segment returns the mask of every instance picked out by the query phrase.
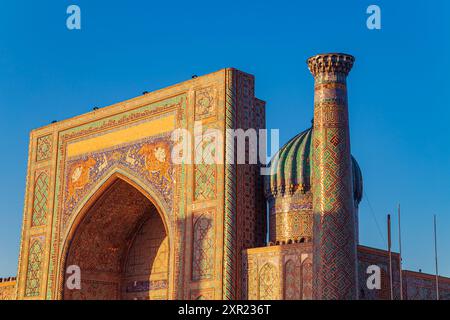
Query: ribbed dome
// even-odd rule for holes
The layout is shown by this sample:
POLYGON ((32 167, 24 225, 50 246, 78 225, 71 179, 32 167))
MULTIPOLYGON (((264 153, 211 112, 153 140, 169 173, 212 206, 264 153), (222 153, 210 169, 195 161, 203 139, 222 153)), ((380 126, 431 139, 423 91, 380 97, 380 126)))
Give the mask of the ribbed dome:
MULTIPOLYGON (((310 178, 311 174, 310 163, 312 128, 310 128, 295 136, 284 145, 278 152, 278 158, 274 157, 275 161, 270 163, 271 176, 267 176, 266 183, 266 190, 273 194, 289 192, 293 192, 299 189, 306 192, 310 189, 310 178)), ((354 198, 358 205, 362 198, 363 187, 362 174, 359 166, 352 155, 353 184, 354 198)))

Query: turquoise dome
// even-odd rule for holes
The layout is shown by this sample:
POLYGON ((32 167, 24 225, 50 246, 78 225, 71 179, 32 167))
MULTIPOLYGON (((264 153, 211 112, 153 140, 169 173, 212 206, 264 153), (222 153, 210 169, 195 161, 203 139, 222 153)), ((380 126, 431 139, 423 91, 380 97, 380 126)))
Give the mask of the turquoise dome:
MULTIPOLYGON (((311 146, 313 129, 309 128, 295 136, 284 145, 277 153, 278 158, 274 157, 275 160, 269 164, 271 173, 266 180, 266 189, 268 193, 273 195, 281 193, 282 194, 289 192, 291 193, 300 190, 305 192, 311 189, 311 170, 310 166, 311 156, 311 146)), ((352 157, 353 183, 354 195, 354 199, 358 205, 362 199, 363 187, 362 174, 359 166, 356 160, 352 157)))

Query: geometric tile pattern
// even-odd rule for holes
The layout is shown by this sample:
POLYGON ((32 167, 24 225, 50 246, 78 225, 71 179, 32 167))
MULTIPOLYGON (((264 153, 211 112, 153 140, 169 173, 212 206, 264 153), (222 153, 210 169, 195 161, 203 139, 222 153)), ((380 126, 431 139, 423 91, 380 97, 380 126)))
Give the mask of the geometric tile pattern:
POLYGON ((261 269, 260 273, 259 284, 259 290, 260 300, 273 300, 278 299, 279 281, 278 273, 276 267, 270 263, 266 263, 261 269))
MULTIPOLYGON (((320 298, 349 297, 346 285, 352 281, 352 256, 354 221, 346 199, 352 197, 350 184, 346 179, 353 174, 347 165, 349 148, 347 129, 345 82, 346 67, 331 61, 331 65, 322 62, 313 68, 313 73, 324 72, 337 78, 323 78, 316 82, 315 127, 316 140, 312 136, 313 130, 307 130, 309 143, 301 146, 296 143, 280 162, 284 162, 276 176, 280 178, 274 185, 279 193, 271 206, 272 234, 278 241, 295 243, 278 246, 257 247, 256 243, 266 236, 265 201, 256 195, 262 185, 253 168, 244 169, 227 161, 227 166, 216 168, 205 164, 194 169, 188 166, 170 167, 168 133, 141 135, 103 142, 99 137, 117 137, 116 132, 129 129, 154 117, 165 117, 166 110, 174 116, 175 127, 192 129, 192 121, 201 119, 212 128, 227 129, 264 127, 264 109, 258 121, 254 121, 255 103, 252 77, 231 69, 220 72, 220 81, 206 83, 193 81, 170 92, 171 99, 164 100, 165 93, 134 99, 121 105, 71 119, 51 129, 45 128, 32 132, 33 156, 30 166, 32 181, 28 181, 27 200, 31 207, 31 225, 38 226, 53 221, 48 257, 45 239, 24 239, 18 293, 31 297, 51 299, 64 298, 65 266, 73 263, 82 266, 82 290, 74 292, 72 298, 87 299, 149 298, 242 299, 242 292, 252 299, 311 298, 313 290, 313 242, 295 241, 312 234, 311 215, 318 219, 317 256, 323 267, 319 270, 320 298), (123 184, 95 190, 99 183, 116 169, 130 184, 139 185, 157 199, 164 214, 164 220, 150 221, 136 234, 153 207, 150 201, 137 189, 133 189, 123 184), (49 162, 55 150, 58 156, 51 164, 56 170, 55 185, 50 192, 50 172, 40 175, 34 173, 49 162), (311 190, 310 173, 316 177, 320 173, 324 178, 319 190, 311 190), (102 145, 90 144, 89 151, 71 148, 71 142, 82 142, 86 148, 91 138, 102 145), (89 209, 81 211, 82 219, 73 219, 72 212, 78 213, 83 200, 88 200, 89 209), (282 193, 289 196, 291 201, 278 201, 282 193), (69 234, 67 229, 73 221, 76 231, 69 234), (241 255, 242 251, 252 252, 247 261, 241 255), (320 151, 314 160, 309 150, 320 151), (54 206, 54 218, 46 217, 54 206), (191 278, 208 281, 197 282, 191 278), (192 259, 192 266, 185 265, 192 259)), ((429 284, 417 291, 413 282, 408 289, 415 297, 432 294, 433 279, 422 279, 429 284)), ((36 229, 24 230, 23 235, 36 234, 36 229)), ((234 151, 228 139, 224 151, 234 151)))
POLYGON ((314 242, 315 298, 320 299, 356 299, 357 295, 356 270, 356 248, 354 210, 348 115, 346 83, 346 77, 353 64, 354 57, 338 54, 312 56, 308 61, 308 66, 315 79, 314 116, 312 171, 314 226, 314 242))
POLYGON ((216 165, 202 163, 195 165, 195 184, 194 199, 197 201, 206 200, 210 200, 215 199, 216 195, 216 165))
MULTIPOLYGON (((225 195, 224 214, 224 246, 223 289, 223 299, 228 300, 232 300, 236 298, 236 289, 237 255, 236 251, 237 237, 236 232, 237 228, 236 224, 237 194, 236 186, 237 182, 236 166, 231 163, 234 163, 234 149, 228 139, 225 143, 225 161, 229 164, 225 166, 225 186, 224 191, 225 195)), ((236 90, 237 92, 236 77, 231 70, 227 70, 226 82, 225 111, 225 125, 226 129, 233 129, 236 125, 236 109, 237 99, 236 90)))
POLYGON ((243 287, 244 292, 243 299, 254 300, 270 298, 270 299, 299 300, 312 298, 312 242, 306 242, 304 243, 296 243, 281 245, 275 245, 244 250, 243 255, 244 286, 243 287))
POLYGON ((285 300, 300 300, 300 272, 296 266, 294 261, 290 260, 285 264, 285 269, 284 274, 285 278, 284 287, 285 290, 284 297, 285 300))
MULTIPOLYGON (((254 300, 263 299, 266 294, 273 294, 278 299, 297 299, 308 300, 313 299, 313 270, 312 243, 296 243, 286 245, 261 247, 244 250, 243 255, 244 287, 243 285, 244 294, 243 299, 254 300), (274 284, 274 288, 279 285, 283 290, 277 290, 261 291, 264 296, 260 297, 260 272, 267 272, 267 267, 259 269, 258 265, 264 266, 267 262, 271 264, 279 271, 279 282, 274 284), (284 293, 278 296, 278 292, 284 293)), ((387 251, 358 245, 359 299, 364 300, 384 300, 389 299, 389 258, 387 251), (378 265, 381 269, 381 290, 372 290, 367 287, 366 282, 369 276, 366 269, 371 265, 378 265)), ((435 276, 430 274, 403 270, 403 287, 404 299, 411 300, 436 300, 435 276)), ((399 254, 393 253, 393 270, 394 300, 400 300, 399 269, 399 254)), ((450 301, 450 278, 440 277, 439 282, 441 299, 450 301)), ((264 275, 265 281, 269 278, 264 275)))
MULTIPOLYGON (((184 202, 185 194, 182 187, 193 182, 191 178, 186 176, 186 166, 154 167, 155 161, 147 154, 144 145, 162 142, 172 143, 166 139, 170 134, 165 125, 176 128, 187 128, 187 110, 188 94, 182 90, 169 98, 162 97, 156 101, 150 96, 136 99, 136 103, 132 108, 124 106, 124 110, 113 111, 114 107, 104 109, 105 113, 96 113, 80 116, 87 121, 82 125, 77 120, 71 119, 54 129, 53 135, 58 134, 58 144, 53 146, 57 150, 55 186, 55 209, 52 221, 52 233, 47 282, 46 299, 59 299, 63 297, 64 272, 59 254, 68 247, 64 243, 68 226, 80 223, 72 217, 82 208, 81 202, 88 199, 89 194, 99 195, 94 191, 98 186, 101 191, 100 181, 105 181, 110 174, 116 172, 146 189, 157 200, 166 218, 167 229, 175 233, 171 242, 171 261, 170 296, 181 298, 186 296, 183 290, 176 290, 183 287, 185 265, 184 252, 186 228, 184 218, 188 201, 184 202), (71 171, 75 162, 85 160, 90 157, 94 158, 96 164, 88 169, 90 181, 85 185, 75 185, 75 192, 69 198, 68 189, 68 181, 77 182, 84 173, 84 167, 71 171), (156 119, 165 126, 157 125, 148 132, 134 129, 156 119), (125 134, 119 139, 108 139, 109 134, 116 135, 124 130, 135 130, 132 136, 125 134), (89 147, 89 152, 80 148, 71 149, 73 140, 89 147), (92 138, 96 140, 94 144, 85 144, 92 138), (171 226, 177 221, 176 227, 171 226)), ((155 153, 156 161, 171 163, 170 154, 163 155, 161 149, 156 148, 155 153)), ((116 243, 110 248, 105 248, 115 256, 116 243)), ((100 262, 109 261, 110 253, 100 258, 100 262)), ((125 217, 129 212, 123 211, 125 217)), ((94 233, 94 240, 98 235, 94 233)))
MULTIPOLYGON (((408 300, 436 300, 436 284, 435 275, 429 275, 422 273, 411 271, 403 271, 403 279, 404 297, 407 297, 408 300)), ((439 277, 439 300, 450 300, 450 278, 439 277)))
POLYGON ((32 216, 32 225, 33 227, 37 226, 41 226, 46 224, 46 220, 48 208, 48 203, 49 181, 49 176, 44 172, 39 175, 36 181, 34 191, 33 213, 32 216))
POLYGON ((50 158, 52 150, 52 135, 50 134, 45 136, 44 136, 37 139, 37 140, 36 161, 40 161, 45 160, 50 158))
POLYGON ((278 196, 273 197, 269 200, 270 240, 273 243, 285 243, 308 239, 312 239, 313 233, 312 226, 313 226, 312 203, 312 193, 309 191, 305 193, 299 191, 292 195, 278 196))
POLYGON ((194 281, 212 278, 214 270, 214 244, 215 242, 213 224, 213 216, 208 213, 205 213, 198 218, 194 224, 193 249, 193 256, 192 260, 193 266, 192 277, 194 281))
MULTIPOLYGON (((390 293, 389 264, 389 259, 388 252, 362 246, 358 246, 358 268, 359 290, 359 299, 364 300, 390 300, 390 293), (366 282, 368 278, 367 270, 370 265, 377 265, 381 270, 381 290, 376 289, 374 290, 368 288, 366 282)), ((400 299, 400 287, 399 280, 400 276, 399 267, 399 255, 393 252, 392 256, 393 286, 394 299, 400 299)))
MULTIPOLYGON (((242 295, 242 286, 243 276, 241 267, 242 263, 242 257, 241 253, 244 248, 260 244, 265 234, 265 220, 263 216, 259 217, 258 214, 265 212, 262 186, 258 165, 248 165, 253 168, 244 169, 244 165, 236 165, 237 153, 242 150, 240 156, 245 155, 247 160, 249 155, 248 150, 243 150, 238 146, 240 143, 233 134, 227 134, 225 142, 224 195, 225 200, 224 213, 224 239, 223 278, 222 298, 229 300, 240 299, 242 295), (247 183, 250 189, 255 188, 255 192, 248 190, 238 194, 238 190, 245 190, 247 183), (247 177, 253 177, 252 181, 247 177), (251 194, 251 199, 247 196, 251 194)), ((232 129, 240 129, 245 130, 249 128, 258 129, 264 127, 264 103, 258 102, 254 95, 254 76, 232 69, 227 69, 225 76, 226 83, 225 90, 225 130, 232 129), (260 115, 255 115, 254 109, 262 110, 260 115)))
POLYGON ((308 258, 302 263, 301 270, 302 286, 301 291, 302 299, 305 300, 311 300, 313 296, 313 265, 310 258, 308 258))
MULTIPOLYGON (((266 184, 265 189, 269 204, 270 220, 270 241, 275 244, 292 242, 303 239, 312 239, 313 231, 313 221, 311 180, 312 144, 313 128, 309 128, 293 138, 278 151, 277 155, 273 157, 270 166, 271 175, 266 177, 266 184)), ((362 176, 356 160, 352 157, 352 161, 354 194, 355 203, 359 204, 362 194, 362 176)), ((337 143, 338 139, 333 139, 333 143, 337 143)))
POLYGON ((37 239, 33 241, 29 251, 28 266, 27 274, 26 279, 26 283, 25 296, 30 297, 39 296, 40 292, 42 269, 43 250, 44 251, 41 241, 37 239))
MULTIPOLYGON (((254 79, 251 75, 238 73, 236 90, 238 104, 235 109, 236 114, 234 116, 236 120, 235 127, 241 129, 246 133, 251 132, 255 129, 256 134, 251 134, 249 139, 243 139, 237 138, 233 146, 237 151, 236 155, 245 159, 246 165, 238 165, 236 168, 236 190, 239 190, 236 195, 236 199, 237 207, 234 213, 236 217, 235 219, 236 233, 235 252, 238 253, 234 260, 236 266, 242 266, 242 257, 241 253, 243 249, 256 247, 265 245, 267 233, 266 228, 267 221, 266 210, 267 210, 263 187, 264 178, 261 174, 261 164, 257 162, 257 152, 252 152, 252 145, 256 146, 261 137, 258 130, 265 127, 265 116, 264 118, 265 102, 254 98, 254 79)), ((246 291, 243 287, 243 273, 246 271, 241 268, 236 268, 235 276, 236 288, 236 294, 235 299, 242 299, 243 295, 246 291)))

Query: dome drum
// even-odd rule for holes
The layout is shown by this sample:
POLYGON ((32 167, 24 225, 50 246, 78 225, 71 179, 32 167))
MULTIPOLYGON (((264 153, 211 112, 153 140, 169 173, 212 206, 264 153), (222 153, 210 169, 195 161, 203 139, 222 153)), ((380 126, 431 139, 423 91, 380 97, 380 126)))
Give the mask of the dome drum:
POLYGON ((312 203, 312 195, 309 191, 305 193, 297 192, 292 196, 280 196, 274 197, 269 200, 269 241, 275 244, 282 244, 302 242, 311 242, 313 234, 312 229, 313 224, 312 203))
MULTIPOLYGON (((309 128, 296 136, 286 143, 273 158, 270 165, 270 169, 271 175, 266 177, 266 183, 265 187, 267 200, 269 205, 269 241, 273 244, 285 244, 299 242, 307 242, 312 240, 313 236, 313 223, 311 173, 311 147, 313 128, 309 128)), ((363 188, 362 175, 358 164, 352 156, 351 160, 353 185, 353 198, 356 211, 362 198, 363 188)))

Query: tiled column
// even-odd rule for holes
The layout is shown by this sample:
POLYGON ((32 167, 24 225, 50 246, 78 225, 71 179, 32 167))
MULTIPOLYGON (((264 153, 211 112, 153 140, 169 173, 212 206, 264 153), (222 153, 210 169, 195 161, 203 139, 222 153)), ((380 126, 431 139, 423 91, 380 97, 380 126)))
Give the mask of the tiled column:
POLYGON ((357 299, 357 278, 355 222, 349 132, 346 78, 355 60, 352 56, 344 54, 322 54, 307 59, 308 66, 315 79, 314 112, 314 123, 312 149, 312 178, 314 225, 314 298, 319 299, 357 299))

